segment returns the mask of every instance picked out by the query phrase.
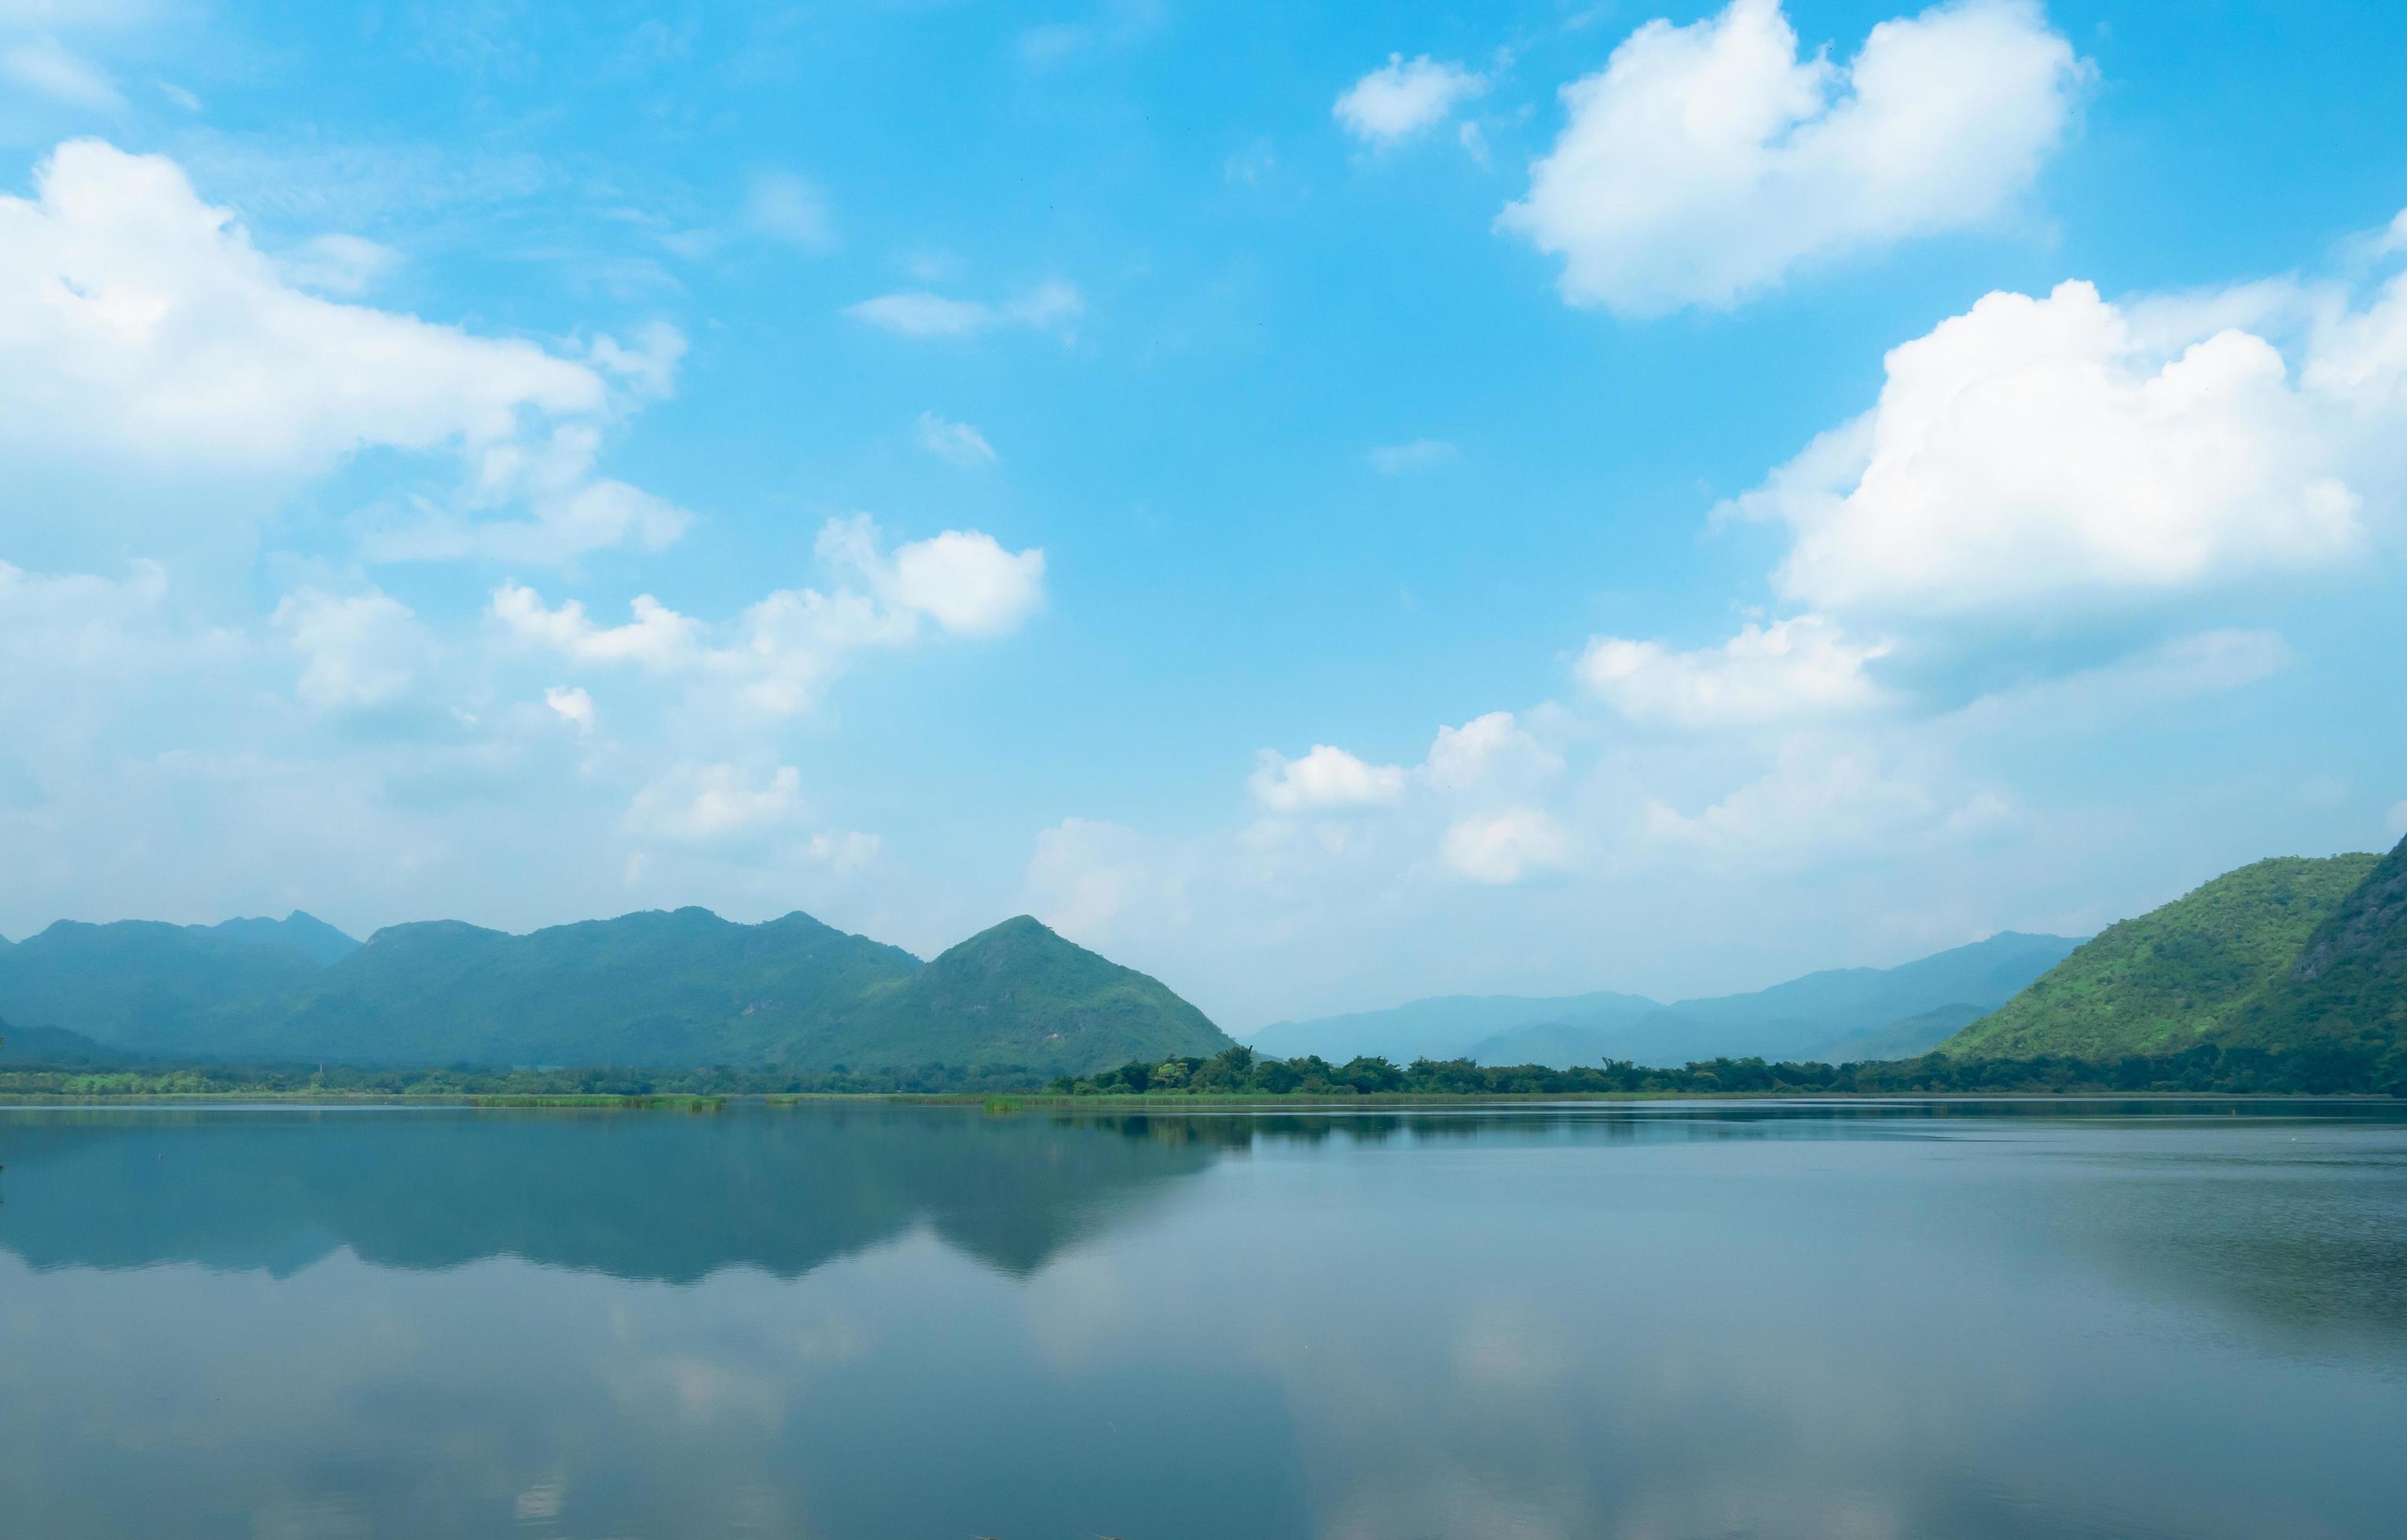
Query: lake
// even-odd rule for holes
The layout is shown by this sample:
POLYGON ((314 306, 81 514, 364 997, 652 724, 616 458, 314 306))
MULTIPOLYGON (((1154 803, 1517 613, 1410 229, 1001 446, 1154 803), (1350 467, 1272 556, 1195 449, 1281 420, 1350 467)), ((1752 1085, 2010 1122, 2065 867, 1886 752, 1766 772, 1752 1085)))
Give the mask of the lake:
POLYGON ((1015 1540, 1633 1536, 2365 1536, 2400 1533, 2407 1497, 2407 1107, 2387 1104, 1650 1104, 1393 1112, 1115 1116, 862 1104, 687 1114, 394 1108, 29 1109, 0 1112, 0 1522, 21 1536, 804 1536, 1015 1540))

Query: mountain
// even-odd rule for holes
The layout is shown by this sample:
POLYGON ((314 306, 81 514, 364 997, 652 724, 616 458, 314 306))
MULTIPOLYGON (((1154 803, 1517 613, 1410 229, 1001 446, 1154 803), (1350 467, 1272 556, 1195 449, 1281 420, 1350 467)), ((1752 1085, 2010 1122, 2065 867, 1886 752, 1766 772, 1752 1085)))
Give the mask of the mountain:
POLYGON ((2375 1056, 2397 1052, 2407 1040, 2407 839, 2403 839, 2314 930, 2280 980, 2257 992, 2233 1019, 2230 1036, 2239 1043, 2272 1048, 2316 1041, 2375 1056))
MULTIPOLYGON (((2200 1040, 2228 1038, 2250 1003, 2270 991, 2281 992, 2285 1011, 2291 996, 2276 990, 2305 959, 2303 952, 2383 863, 2372 854, 2352 854, 2320 859, 2281 858, 2256 863, 2214 879, 2172 904, 2107 928, 1996 1011, 1944 1043, 1944 1051, 1960 1056, 2026 1058, 2047 1054, 2093 1060, 2180 1050, 2200 1040)), ((2357 960, 2376 953, 2334 935, 2332 959, 2349 958, 2342 981, 2312 993, 2327 999, 2366 975, 2357 960)), ((2290 1019, 2267 1003, 2261 1026, 2275 1033, 2290 1019)))
POLYGON ((1178 1056, 1211 1056, 1231 1046, 1231 1040, 1199 1010, 1156 980, 1070 943, 1031 917, 1011 919, 950 948, 911 976, 871 990, 853 1014, 810 1046, 817 1065, 1021 1064, 1051 1076, 1178 1056))
POLYGON ((289 947, 320 965, 335 962, 363 945, 345 933, 304 912, 295 909, 282 920, 261 918, 229 920, 206 929, 227 939, 247 944, 289 947))
POLYGON ((136 1055, 191 1052, 194 1044, 208 1042, 225 1019, 274 1015, 320 973, 320 965, 291 947, 254 945, 203 928, 131 920, 100 925, 64 920, 0 952, 0 1014, 24 1026, 60 1027, 136 1055))
POLYGON ((838 931, 799 912, 759 925, 735 924, 697 907, 559 926, 518 935, 449 920, 394 925, 320 964, 295 943, 335 950, 308 917, 206 928, 128 921, 101 927, 63 922, 0 954, 0 1007, 16 1020, 82 1034, 107 1048, 162 1059, 318 1060, 358 1064, 586 1064, 777 1067, 803 1073, 926 1065, 1021 1065, 1041 1076, 1087 1073, 1135 1059, 1217 1052, 1229 1042, 1199 1011, 1154 979, 1114 964, 1023 917, 975 936, 926 965, 904 950, 838 931))
POLYGON ((1452 996, 1423 999, 1388 1009, 1274 1023, 1256 1032, 1249 1041, 1258 1052, 1279 1059, 1316 1055, 1335 1063, 1360 1056, 1379 1056, 1402 1064, 1421 1057, 1444 1059, 1466 1056, 1474 1044, 1517 1027, 1632 1020, 1659 1007, 1657 1002, 1634 995, 1601 992, 1566 997, 1452 996))
POLYGON ((1258 1051, 1288 1058, 1310 1052, 1333 1061, 1374 1053, 1403 1063, 1417 1057, 1466 1057, 1483 1064, 1536 1063, 1566 1068, 1614 1058, 1666 1067, 1721 1055, 1830 1062, 1915 1056, 1934 1047, 1966 1023, 2003 1004, 2080 945, 2071 938, 2009 932, 1896 967, 1826 970, 1753 992, 1662 1004, 1626 994, 1593 994, 1560 998, 1450 997, 1417 1002, 1389 1010, 1278 1024, 1255 1035, 1258 1051))
POLYGON ((106 1048, 78 1034, 52 1027, 18 1027, 0 1020, 0 1065, 37 1064, 56 1068, 72 1068, 126 1062, 127 1056, 106 1048))
POLYGON ((688 907, 552 927, 520 935, 451 921, 415 922, 380 929, 356 953, 326 970, 280 1019, 226 1023, 227 1042, 249 1053, 300 1054, 353 1062, 601 1063, 663 1065, 794 1063, 796 1047, 878 984, 911 976, 920 965, 908 952, 832 928, 800 912, 758 925, 730 923, 705 909, 688 907))
POLYGON ((1667 1067, 1715 1056, 1830 1062, 1873 1056, 1864 1046, 1901 1037, 1933 1046, 1941 1039, 1905 1026, 1936 1012, 1951 1012, 1963 1021, 2004 1004, 2081 945, 2072 938, 2009 932, 1887 969, 1858 968, 1819 971, 1753 993, 1678 1002, 1619 1035, 1598 1054, 1667 1067))

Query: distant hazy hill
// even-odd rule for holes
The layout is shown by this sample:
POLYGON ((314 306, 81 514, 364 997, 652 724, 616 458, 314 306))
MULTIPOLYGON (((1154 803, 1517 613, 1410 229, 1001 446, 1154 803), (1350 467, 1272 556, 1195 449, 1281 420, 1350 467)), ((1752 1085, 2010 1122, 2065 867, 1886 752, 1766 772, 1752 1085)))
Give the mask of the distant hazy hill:
POLYGON ((231 940, 255 945, 289 947, 320 964, 335 962, 363 945, 349 934, 304 912, 296 910, 281 920, 263 918, 234 919, 205 929, 231 940))
POLYGON ((2369 854, 2316 859, 2283 858, 2260 862, 2217 877, 2172 904, 2108 928, 1994 1013, 1977 1021, 1944 1045, 1953 1054, 2020 1058, 2049 1054, 2095 1060, 2178 1050, 2202 1039, 2229 1040, 2244 1010, 2257 1002, 2255 1035, 2280 1039, 2311 998, 2330 1002, 2358 980, 2371 981, 2378 971, 2365 966, 2381 954, 2377 934, 2343 945, 2338 932, 2330 937, 2334 962, 2346 956, 2340 982, 2326 984, 2330 966, 2314 980, 2320 989, 2295 992, 2284 987, 2313 940, 2373 874, 2381 858, 2369 854))
POLYGON ((52 1027, 19 1027, 0 1020, 0 1064, 38 1064, 53 1067, 77 1067, 122 1062, 126 1056, 109 1049, 78 1034, 52 1027))
MULTIPOLYGON (((1216 1052, 1229 1042, 1200 1012, 1159 983, 1068 943, 1032 919, 1008 920, 923 965, 908 953, 798 915, 745 926, 691 908, 640 913, 515 935, 449 920, 392 926, 322 963, 280 935, 260 945, 259 927, 292 922, 242 922, 235 931, 134 922, 99 926, 62 923, 0 953, 0 1009, 17 1020, 78 1032, 105 1046, 162 1058, 320 1059, 350 1063, 732 1065, 795 1068, 1020 1064, 1047 1075, 1087 1072, 1138 1058, 1216 1052)), ((305 927, 301 938, 333 950, 305 927)))
POLYGON ((0 1013, 23 1027, 56 1026, 136 1054, 178 1052, 207 1039, 228 1017, 262 1018, 278 1014, 319 977, 323 966, 294 948, 252 944, 208 929, 139 920, 99 924, 62 921, 0 952, 0 1013))
POLYGON ((1403 1063, 1417 1057, 1467 1057, 1484 1064, 1538 1063, 1565 1068, 1613 1058, 1667 1066, 1720 1055, 1838 1061, 1910 1057, 1927 1051, 1969 1021, 2002 1004, 2080 945, 2065 937, 2002 933, 1987 940, 1888 969, 1859 968, 1823 971, 1751 993, 1685 1001, 1666 1006, 1631 994, 1595 994, 1560 998, 1451 997, 1416 1002, 1391 1010, 1278 1024, 1253 1038, 1258 1050, 1286 1058, 1311 1052, 1334 1062, 1374 1053, 1403 1063))
POLYGON ((1466 1056, 1474 1044, 1514 1028, 1541 1022, 1551 1025, 1633 1020, 1659 1007, 1657 1002, 1635 995, 1602 992, 1564 997, 1452 996, 1423 999, 1388 1009, 1275 1023, 1258 1031, 1249 1041, 1259 1052, 1285 1059, 1315 1054, 1336 1063, 1360 1056, 1383 1056, 1400 1064, 1423 1056, 1440 1059, 1466 1056))

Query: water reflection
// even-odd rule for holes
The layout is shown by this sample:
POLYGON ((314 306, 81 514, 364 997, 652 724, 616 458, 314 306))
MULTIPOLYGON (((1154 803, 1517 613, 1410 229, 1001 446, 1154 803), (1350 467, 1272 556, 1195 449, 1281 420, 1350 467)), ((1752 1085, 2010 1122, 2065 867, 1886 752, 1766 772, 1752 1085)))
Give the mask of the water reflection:
POLYGON ((2407 1411, 2407 1342, 2395 1332, 2407 1201, 2407 1131, 2394 1109, 2162 1117, 2162 1108, 1694 1105, 1260 1117, 984 1116, 976 1109, 821 1107, 708 1117, 451 1113, 0 1113, 0 1508, 24 1534, 1036 1536, 1671 1536, 2379 1533, 2407 1497, 2392 1445, 2407 1411))

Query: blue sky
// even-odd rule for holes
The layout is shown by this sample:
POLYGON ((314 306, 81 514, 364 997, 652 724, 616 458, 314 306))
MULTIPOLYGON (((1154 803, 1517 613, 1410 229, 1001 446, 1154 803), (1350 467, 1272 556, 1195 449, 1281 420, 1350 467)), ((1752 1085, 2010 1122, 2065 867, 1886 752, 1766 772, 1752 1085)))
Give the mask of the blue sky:
POLYGON ((2393 78, 2407 16, 2344 6, 270 6, 0 0, 0 933, 129 915, 192 920, 302 906, 354 930, 441 914, 511 928, 694 902, 748 920, 796 908, 928 952, 1021 909, 1171 982, 1232 1027, 1443 991, 1745 989, 1820 965, 1892 962, 2005 928, 2088 931, 2258 856, 2380 847, 2407 833, 2400 508, 2407 463, 2407 124, 2393 78))

